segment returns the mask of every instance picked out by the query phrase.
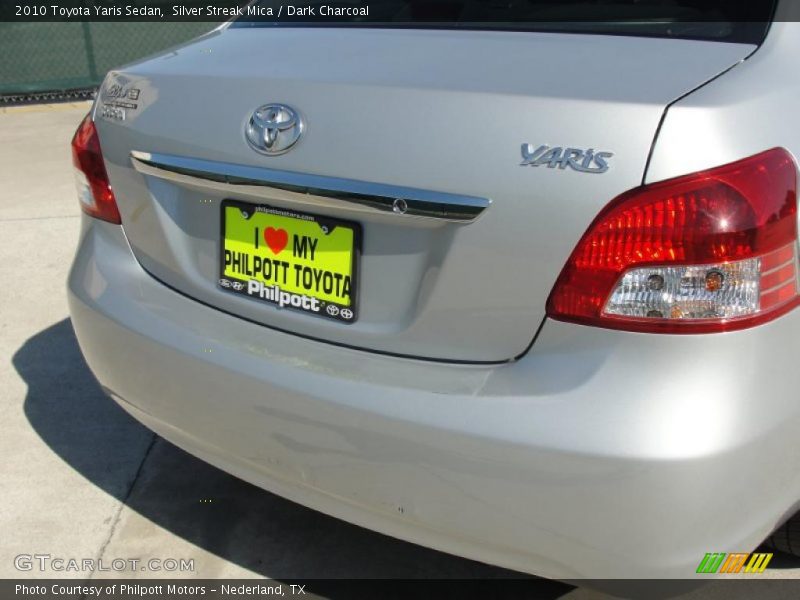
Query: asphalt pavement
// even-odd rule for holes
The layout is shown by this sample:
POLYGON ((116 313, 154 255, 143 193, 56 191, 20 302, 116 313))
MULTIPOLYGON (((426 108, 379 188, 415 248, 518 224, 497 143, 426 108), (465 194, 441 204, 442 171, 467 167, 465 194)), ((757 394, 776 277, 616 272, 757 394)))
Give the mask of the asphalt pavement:
MULTIPOLYGON (((74 187, 69 146, 71 135, 88 109, 87 103, 0 108, 0 416, 1 420, 0 577, 67 577, 85 579, 120 577, 272 578, 279 581, 319 578, 503 578, 517 574, 386 537, 306 509, 232 477, 179 450, 134 421, 103 394, 81 357, 68 315, 64 284, 78 238, 80 214, 74 187), (28 571, 17 557, 35 554, 101 561, 107 566, 115 559, 192 561, 192 569, 181 571, 126 570, 118 572, 40 571, 35 560, 28 571)), ((759 597, 794 598, 798 588, 780 580, 800 577, 800 560, 778 555, 764 575, 773 579, 769 588, 758 588, 759 597)), ((532 577, 525 597, 583 599, 608 597, 592 591, 532 577)), ((684 598, 750 598, 755 591, 745 583, 732 587, 714 582, 684 598)), ((328 597, 347 597, 339 590, 328 597)))

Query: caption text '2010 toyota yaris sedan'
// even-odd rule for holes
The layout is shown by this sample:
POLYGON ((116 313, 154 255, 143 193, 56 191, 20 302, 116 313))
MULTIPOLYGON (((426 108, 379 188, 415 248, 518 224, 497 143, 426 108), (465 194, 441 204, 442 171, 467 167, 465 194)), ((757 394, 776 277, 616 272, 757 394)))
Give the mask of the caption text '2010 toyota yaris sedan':
MULTIPOLYGON (((109 73, 72 143, 84 224, 69 282, 71 314, 82 351, 100 383, 123 408, 160 435, 224 470, 297 502, 374 530, 473 559, 556 578, 690 577, 707 552, 750 552, 796 511, 800 495, 800 446, 797 182, 800 25, 765 12, 764 23, 725 21, 683 23, 657 18, 557 25, 522 18, 461 28, 438 24, 347 22, 273 28, 244 18, 181 47, 109 73)), ((719 2, 718 19, 733 3, 719 2)))

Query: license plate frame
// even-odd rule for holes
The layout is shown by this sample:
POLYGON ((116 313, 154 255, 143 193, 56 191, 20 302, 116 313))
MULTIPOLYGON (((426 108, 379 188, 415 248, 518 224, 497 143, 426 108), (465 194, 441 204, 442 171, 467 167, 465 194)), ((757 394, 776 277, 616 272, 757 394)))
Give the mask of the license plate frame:
MULTIPOLYGON (((220 204, 219 266, 217 286, 224 291, 244 296, 275 308, 293 310, 345 324, 357 322, 360 280, 359 271, 362 242, 362 226, 357 222, 277 207, 268 204, 245 202, 233 199, 225 199, 220 204), (315 246, 322 240, 329 244, 333 239, 325 240, 326 236, 335 235, 346 240, 346 234, 335 233, 338 227, 351 232, 350 257, 336 260, 340 268, 336 270, 312 267, 312 280, 323 293, 299 289, 301 281, 308 283, 306 257, 295 257, 298 230, 313 234, 315 230, 308 223, 315 223, 321 229, 315 246), (242 252, 248 245, 243 238, 233 239, 228 230, 229 219, 238 213, 229 210, 237 210, 241 221, 250 221, 254 227, 247 259, 242 258, 242 252), (332 291, 345 292, 349 276, 349 294, 333 295, 339 299, 349 297, 350 305, 332 299, 332 294, 325 293, 326 283, 332 281, 332 291), (274 249, 284 238, 277 235, 282 229, 286 235, 286 243, 277 253, 274 249), (238 271, 234 271, 234 255, 227 256, 228 251, 239 253, 238 271), (264 278, 265 259, 270 261, 270 278, 264 278), (277 258, 288 249, 293 256, 291 261, 286 261, 287 255, 277 258), (257 269, 256 255, 262 259, 261 269, 257 269), (272 240, 268 238, 267 228, 273 229, 272 240), (331 273, 330 279, 324 275, 317 276, 318 272, 331 273), (285 267, 276 266, 276 262, 289 263, 285 267), (343 271, 349 262, 349 275, 343 271), (256 215, 260 215, 257 223, 253 220, 256 215), (262 284, 258 288, 251 281, 262 284), (297 263, 301 265, 299 272, 296 268, 297 263), (336 271, 342 277, 337 280, 336 271)), ((312 244, 310 240, 301 244, 307 250, 312 244)), ((312 248, 312 262, 315 252, 312 248)))

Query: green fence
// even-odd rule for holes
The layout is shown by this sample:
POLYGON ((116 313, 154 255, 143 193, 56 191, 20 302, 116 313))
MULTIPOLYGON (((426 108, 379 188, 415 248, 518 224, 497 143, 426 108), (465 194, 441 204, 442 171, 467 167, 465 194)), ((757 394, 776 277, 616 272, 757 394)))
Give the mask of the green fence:
POLYGON ((108 70, 188 40, 212 29, 216 23, 194 23, 110 22, 102 23, 70 22, 66 23, 46 22, 26 23, 0 23, 0 95, 22 95, 48 91, 70 90, 96 87, 108 70))

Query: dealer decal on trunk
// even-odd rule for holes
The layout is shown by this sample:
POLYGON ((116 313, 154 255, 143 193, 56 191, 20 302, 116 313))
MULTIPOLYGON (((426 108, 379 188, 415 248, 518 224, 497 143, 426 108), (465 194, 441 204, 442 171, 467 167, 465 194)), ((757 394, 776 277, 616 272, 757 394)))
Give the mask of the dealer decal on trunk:
POLYGON ((250 296, 276 305, 280 308, 286 307, 347 322, 355 320, 355 282, 360 230, 358 224, 261 206, 256 206, 225 200, 222 210, 222 260, 220 286, 230 291, 250 296))

